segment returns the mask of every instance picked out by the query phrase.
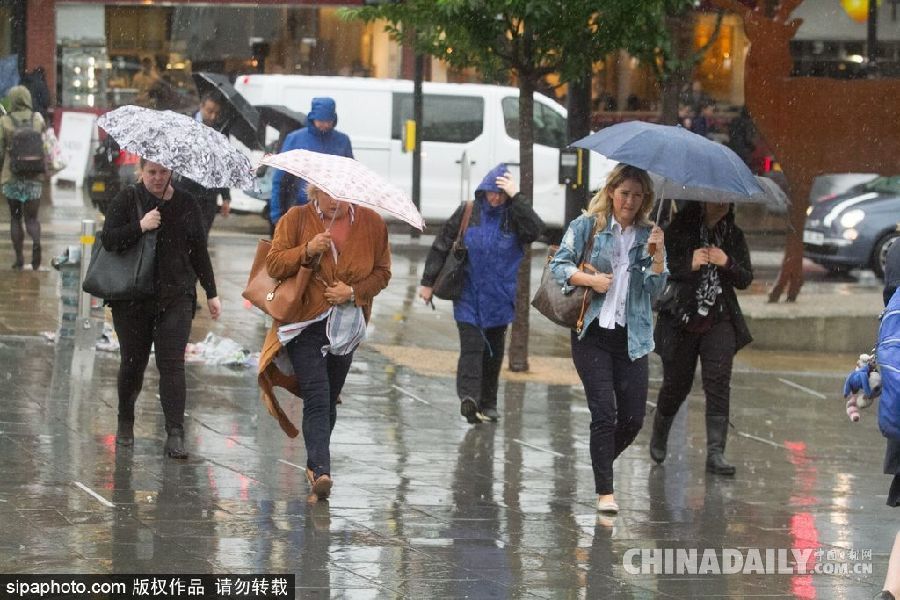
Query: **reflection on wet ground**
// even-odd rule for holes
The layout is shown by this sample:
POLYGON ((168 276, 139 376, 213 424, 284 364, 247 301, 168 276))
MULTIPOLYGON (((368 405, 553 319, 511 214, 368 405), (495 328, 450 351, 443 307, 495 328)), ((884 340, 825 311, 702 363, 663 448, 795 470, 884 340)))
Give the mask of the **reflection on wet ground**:
MULTIPOLYGON (((648 454, 649 426, 617 463, 616 494, 623 511, 613 518, 596 515, 588 449, 588 413, 580 386, 566 378, 567 361, 551 362, 559 377, 501 381, 501 422, 471 427, 460 419, 452 375, 456 333, 447 302, 432 311, 415 302, 414 292, 424 250, 398 237, 392 284, 377 302, 368 344, 359 351, 344 392, 333 440, 335 489, 329 502, 308 502, 302 439, 288 440, 258 402, 254 372, 188 364, 188 462, 163 459, 163 418, 155 396, 158 377, 151 366, 138 405, 135 448, 126 451, 114 445, 116 355, 92 352, 64 339, 52 345, 37 334, 56 327, 59 287, 57 273, 2 274, 0 357, 0 461, 0 572, 295 573, 299 597, 396 598, 670 598, 721 597, 869 598, 880 588, 896 526, 893 511, 884 505, 889 479, 880 473, 883 446, 870 409, 858 425, 848 422, 838 392, 848 357, 741 352, 734 381, 732 430, 727 453, 739 470, 733 481, 706 475, 702 393, 699 382, 671 431, 669 457, 663 467, 652 467, 648 454), (872 573, 824 574, 672 575, 628 572, 635 549, 843 551, 872 550, 872 573), (420 360, 399 360, 396 348, 420 348, 420 360)), ((256 348, 265 334, 262 319, 241 307, 239 295, 255 245, 253 237, 224 231, 213 237, 213 254, 226 311, 222 324, 197 317, 193 340, 212 330, 256 348)), ((531 352, 549 360, 569 355, 565 331, 533 322, 531 352)), ((659 364, 651 361, 651 403, 660 382, 659 364)), ((290 417, 299 421, 300 402, 284 399, 290 417)), ((0 261, 8 255, 8 244, 0 247, 0 261)))

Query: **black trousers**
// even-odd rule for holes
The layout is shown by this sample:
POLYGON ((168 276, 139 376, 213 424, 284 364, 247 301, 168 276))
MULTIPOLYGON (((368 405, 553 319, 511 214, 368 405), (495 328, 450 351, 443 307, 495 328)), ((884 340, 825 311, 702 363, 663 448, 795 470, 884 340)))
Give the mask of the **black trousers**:
POLYGON ((596 493, 604 495, 613 493, 613 461, 632 443, 642 427, 645 414, 648 389, 648 356, 632 361, 628 354, 627 328, 617 326, 614 330, 601 328, 595 320, 589 327, 583 339, 579 340, 575 331, 571 333, 572 358, 577 371, 582 381, 591 415, 590 434, 590 451, 595 482, 596 493))
POLYGON ((730 398, 730 384, 735 346, 735 332, 731 321, 725 320, 715 324, 711 329, 702 334, 685 331, 677 349, 670 360, 663 360, 663 382, 659 392, 657 409, 664 416, 674 416, 677 412, 692 388, 698 357, 701 364, 701 376, 706 399, 706 416, 729 416, 730 398))
POLYGON ((118 375, 119 420, 133 422, 135 403, 142 388, 145 370, 148 363, 152 345, 155 350, 156 363, 159 373, 159 393, 167 430, 183 427, 186 398, 185 364, 184 357, 195 309, 195 298, 186 295, 169 304, 163 311, 157 312, 155 302, 137 303, 112 303, 112 312, 114 327, 119 340, 121 360, 118 375))
POLYGON ((26 229, 32 241, 32 264, 35 269, 41 265, 41 227, 38 218, 41 200, 37 199, 24 202, 12 199, 7 199, 11 217, 10 224, 10 235, 16 258, 15 259, 16 265, 21 267, 24 263, 24 242, 26 229))
POLYGON ((337 412, 336 405, 351 365, 353 353, 341 356, 330 354, 322 355, 321 348, 329 343, 326 332, 326 321, 322 320, 309 326, 299 335, 287 344, 286 349, 290 358, 300 390, 300 396, 303 400, 302 431, 307 453, 307 467, 313 470, 315 477, 325 474, 331 474, 330 459, 330 436, 336 421, 337 412))
POLYGON ((471 324, 457 322, 460 340, 460 353, 457 370, 457 394, 460 400, 469 396, 482 408, 496 408, 497 404, 498 382, 504 356, 507 325, 484 329, 471 324))

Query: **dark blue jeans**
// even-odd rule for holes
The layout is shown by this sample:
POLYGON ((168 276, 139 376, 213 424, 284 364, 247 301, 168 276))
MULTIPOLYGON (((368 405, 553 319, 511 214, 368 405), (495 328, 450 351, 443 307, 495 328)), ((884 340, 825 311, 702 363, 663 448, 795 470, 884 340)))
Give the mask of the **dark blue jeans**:
POLYGON ((648 357, 644 356, 634 361, 629 358, 627 344, 627 329, 622 327, 611 330, 599 327, 594 320, 582 340, 578 340, 577 335, 573 330, 571 341, 573 361, 584 387, 591 416, 590 433, 590 451, 595 482, 596 494, 613 494, 613 462, 634 440, 642 426, 645 413, 648 390, 648 357))
POLYGON ((307 467, 313 470, 316 477, 325 474, 331 474, 330 459, 330 436, 336 421, 336 403, 349 371, 352 360, 353 353, 344 356, 322 355, 321 348, 328 344, 325 320, 309 326, 286 346, 298 383, 303 404, 302 431, 307 453, 307 467))

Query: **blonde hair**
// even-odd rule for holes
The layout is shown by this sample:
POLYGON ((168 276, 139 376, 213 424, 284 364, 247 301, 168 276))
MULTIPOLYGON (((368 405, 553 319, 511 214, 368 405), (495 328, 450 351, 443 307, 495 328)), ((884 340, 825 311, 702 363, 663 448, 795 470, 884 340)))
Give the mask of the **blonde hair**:
POLYGON ((652 209, 655 198, 652 181, 645 170, 620 162, 609 174, 605 184, 590 201, 584 214, 596 216, 595 233, 605 230, 613 211, 613 202, 612 198, 614 191, 627 180, 631 180, 641 185, 644 191, 644 197, 641 207, 636 216, 634 225, 649 226, 650 222, 648 217, 652 209))

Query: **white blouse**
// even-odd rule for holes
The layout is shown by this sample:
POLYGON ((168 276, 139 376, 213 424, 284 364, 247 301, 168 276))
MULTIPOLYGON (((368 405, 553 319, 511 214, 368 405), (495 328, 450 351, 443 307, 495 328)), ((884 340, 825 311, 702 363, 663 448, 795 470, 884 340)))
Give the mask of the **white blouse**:
POLYGON ((612 259, 612 282, 608 290, 598 318, 599 326, 608 329, 614 329, 617 325, 626 326, 626 303, 629 286, 630 275, 629 266, 629 251, 635 240, 635 226, 629 226, 624 228, 612 217, 612 229, 614 240, 614 249, 612 259))

